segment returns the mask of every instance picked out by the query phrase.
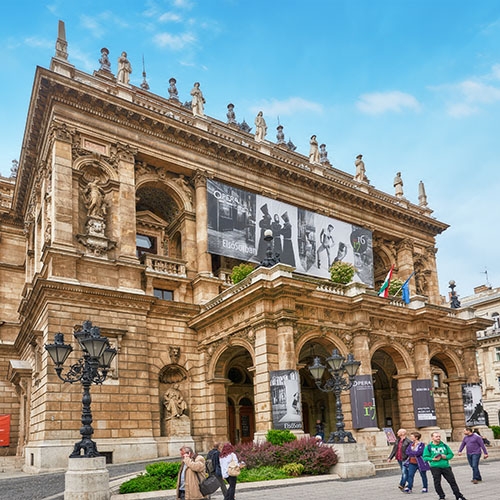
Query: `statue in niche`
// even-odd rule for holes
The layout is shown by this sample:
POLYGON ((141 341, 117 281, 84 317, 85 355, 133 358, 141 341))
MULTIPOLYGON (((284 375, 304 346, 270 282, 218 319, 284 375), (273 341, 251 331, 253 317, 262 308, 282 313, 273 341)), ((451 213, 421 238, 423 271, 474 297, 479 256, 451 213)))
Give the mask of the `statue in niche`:
POLYGON ((403 192, 403 182, 401 176, 401 172, 397 172, 396 176, 393 183, 395 190, 395 196, 399 198, 402 198, 404 193, 403 192))
POLYGON ((176 85, 176 79, 172 77, 172 78, 169 79, 169 83, 170 85, 168 89, 169 97, 169 99, 177 101, 179 101, 178 95, 178 91, 176 85))
POLYGON ((130 63, 127 57, 127 53, 123 51, 118 60, 118 66, 117 81, 124 84, 129 84, 130 75, 132 72, 132 68, 130 63))
POLYGON ((258 115, 256 117, 254 122, 256 127, 255 136, 255 140, 258 141, 262 141, 264 140, 267 133, 267 125, 263 116, 263 112, 259 111, 258 115))
POLYGON ((100 66, 100 70, 109 72, 111 71, 111 67, 110 62, 108 57, 109 53, 108 49, 104 47, 104 48, 101 49, 101 57, 99 60, 100 66))
POLYGON ((91 217, 95 217, 104 218, 107 211, 107 207, 104 198, 105 195, 103 190, 99 184, 99 178, 95 176, 94 180, 90 181, 85 188, 84 193, 85 205, 87 209, 87 216, 91 217))
POLYGON ((190 93, 192 97, 191 106, 192 112, 194 116, 204 116, 204 105, 206 102, 202 92, 200 88, 200 82, 195 82, 193 88, 190 93))
POLYGON ((165 392, 164 397, 165 416, 165 420, 169 420, 173 418, 180 418, 185 412, 187 408, 187 405, 185 401, 179 388, 179 384, 176 383, 165 392))
POLYGON ((318 142, 316 136, 317 135, 312 135, 310 141, 310 142, 309 163, 320 163, 320 157, 319 153, 318 142))
POLYGON ((355 163, 356 171, 354 179, 359 182, 367 182, 365 166, 361 153, 356 158, 355 163))

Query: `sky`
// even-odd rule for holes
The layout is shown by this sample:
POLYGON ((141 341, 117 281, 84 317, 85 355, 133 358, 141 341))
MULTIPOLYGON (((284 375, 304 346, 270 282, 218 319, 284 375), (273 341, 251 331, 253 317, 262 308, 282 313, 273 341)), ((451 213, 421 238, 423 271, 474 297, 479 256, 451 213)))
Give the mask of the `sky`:
POLYGON ((496 197, 500 195, 498 119, 500 115, 500 4, 499 0, 312 0, 306 2, 294 0, 124 0, 118 1, 20 0, 3 4, 0 22, 1 63, 0 94, 0 175, 9 177, 12 161, 19 158, 36 66, 48 68, 54 54, 59 19, 65 23, 69 62, 83 72, 98 70, 102 47, 109 48, 112 73, 116 74, 118 57, 125 50, 132 65, 131 85, 141 85, 144 69, 151 92, 168 98, 168 79, 176 77, 180 101, 188 101, 193 82, 199 81, 206 101, 205 114, 225 122, 228 103, 233 102, 238 123, 244 119, 252 126, 257 112, 262 110, 268 126, 267 139, 275 143, 276 126, 282 124, 286 138, 296 144, 298 152, 308 156, 310 136, 316 134, 319 142, 327 144, 328 158, 335 168, 355 174, 354 158, 362 153, 369 182, 378 189, 394 195, 393 178, 400 171, 404 184, 404 195, 411 203, 418 203, 418 182, 423 181, 432 215, 451 226, 437 238, 437 260, 441 295, 448 295, 448 281, 455 280, 459 297, 469 296, 478 285, 500 286, 498 254, 500 231, 496 228, 500 212, 496 197))

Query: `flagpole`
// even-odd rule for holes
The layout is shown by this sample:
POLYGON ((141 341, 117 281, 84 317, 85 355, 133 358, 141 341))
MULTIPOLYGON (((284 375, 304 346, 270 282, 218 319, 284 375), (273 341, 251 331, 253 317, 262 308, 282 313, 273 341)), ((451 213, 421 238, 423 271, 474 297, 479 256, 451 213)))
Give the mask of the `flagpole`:
POLYGON ((409 277, 401 286, 395 293, 394 296, 398 296, 396 295, 402 290, 405 285, 412 277, 412 276, 416 274, 415 270, 409 277))

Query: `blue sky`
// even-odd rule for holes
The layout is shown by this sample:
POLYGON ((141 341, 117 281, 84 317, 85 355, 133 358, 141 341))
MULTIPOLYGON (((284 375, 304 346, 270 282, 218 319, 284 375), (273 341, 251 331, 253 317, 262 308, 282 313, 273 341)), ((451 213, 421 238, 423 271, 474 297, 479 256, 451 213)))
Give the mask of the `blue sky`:
POLYGON ((19 157, 36 65, 48 68, 54 52, 58 20, 65 21, 70 63, 89 73, 99 69, 100 48, 107 47, 114 74, 120 53, 126 50, 133 69, 131 84, 141 85, 143 56, 149 85, 153 93, 168 97, 168 79, 175 76, 181 101, 190 100, 189 92, 194 82, 199 81, 206 100, 205 114, 224 121, 228 102, 234 103, 237 121, 245 119, 252 127, 256 113, 262 109, 268 125, 268 139, 274 142, 278 118, 299 152, 308 155, 311 134, 327 145, 328 157, 335 167, 354 174, 354 157, 362 153, 369 180, 376 188, 394 194, 393 177, 401 170, 406 199, 417 204, 419 180, 424 182, 432 215, 452 226, 436 239, 441 294, 447 294, 448 281, 454 279, 460 296, 472 294, 473 287, 489 281, 493 286, 500 286, 498 258, 500 239, 497 198, 500 194, 498 151, 498 120, 500 109, 500 3, 496 0, 316 0, 304 1, 224 0, 89 1, 53 0, 20 1, 3 4, 0 25, 1 54, 0 105, 2 112, 0 143, 0 175, 9 176, 12 160, 19 157))

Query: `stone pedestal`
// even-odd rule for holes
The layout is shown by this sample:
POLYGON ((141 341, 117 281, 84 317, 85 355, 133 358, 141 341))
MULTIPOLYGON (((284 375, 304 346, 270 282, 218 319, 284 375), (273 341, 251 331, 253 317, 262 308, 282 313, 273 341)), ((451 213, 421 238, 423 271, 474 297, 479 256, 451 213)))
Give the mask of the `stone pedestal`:
POLYGON ((323 446, 331 446, 337 454, 338 459, 338 463, 330 469, 330 473, 338 475, 341 479, 349 479, 367 477, 375 475, 375 465, 368 460, 368 454, 364 443, 337 443, 333 444, 326 444, 323 446))
POLYGON ((179 456, 179 451, 182 446, 188 446, 194 449, 194 441, 191 436, 191 429, 190 418, 184 414, 179 417, 174 417, 165 421, 165 429, 167 436, 158 439, 158 456, 179 456))
POLYGON ((356 431, 355 436, 357 442, 361 444, 365 444, 367 448, 371 450, 378 449, 387 449, 388 445, 387 440, 385 433, 378 428, 374 427, 372 428, 366 428, 356 431))
POLYGON ((68 469, 65 475, 65 487, 64 500, 110 500, 109 473, 105 466, 105 457, 87 458, 69 458, 68 469))

